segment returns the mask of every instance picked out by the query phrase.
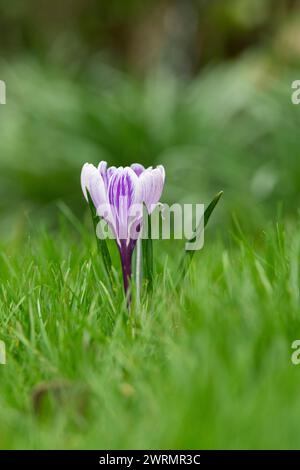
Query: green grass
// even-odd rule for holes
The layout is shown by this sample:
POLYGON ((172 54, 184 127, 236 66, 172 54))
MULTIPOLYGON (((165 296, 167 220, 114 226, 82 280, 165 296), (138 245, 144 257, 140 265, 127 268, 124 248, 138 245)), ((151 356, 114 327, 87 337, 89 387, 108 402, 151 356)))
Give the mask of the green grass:
POLYGON ((291 342, 300 337, 299 294, 299 271, 300 239, 299 224, 271 227, 252 238, 246 237, 236 229, 230 234, 228 243, 212 238, 213 230, 207 232, 205 250, 196 254, 190 276, 179 289, 174 289, 175 269, 180 257, 171 241, 155 243, 157 266, 153 299, 144 299, 140 311, 134 309, 129 319, 121 294, 111 295, 101 282, 103 278, 92 233, 86 227, 62 221, 60 228, 52 233, 42 228, 27 228, 7 244, 1 246, 0 267, 1 292, 0 299, 0 337, 7 345, 7 365, 0 367, 0 448, 298 448, 300 443, 298 428, 300 416, 300 368, 291 364, 291 342))

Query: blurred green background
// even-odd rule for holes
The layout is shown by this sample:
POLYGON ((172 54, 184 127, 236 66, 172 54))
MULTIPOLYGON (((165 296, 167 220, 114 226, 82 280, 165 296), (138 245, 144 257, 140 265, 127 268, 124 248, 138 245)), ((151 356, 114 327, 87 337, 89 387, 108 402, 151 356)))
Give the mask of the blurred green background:
POLYGON ((58 201, 64 200, 78 216, 83 214, 86 207, 80 190, 79 179, 82 164, 86 161, 96 163, 104 158, 111 164, 124 165, 138 161, 147 165, 164 164, 168 173, 163 201, 207 202, 221 188, 226 192, 222 208, 213 220, 226 234, 233 212, 247 230, 260 230, 282 212, 286 218, 296 218, 300 197, 300 107, 291 104, 291 82, 300 78, 300 4, 294 0, 143 0, 113 0, 109 1, 83 0, 32 0, 25 2, 0 0, 0 79, 7 83, 7 104, 0 106, 0 197, 1 230, 7 237, 26 220, 44 219, 55 225, 58 201))

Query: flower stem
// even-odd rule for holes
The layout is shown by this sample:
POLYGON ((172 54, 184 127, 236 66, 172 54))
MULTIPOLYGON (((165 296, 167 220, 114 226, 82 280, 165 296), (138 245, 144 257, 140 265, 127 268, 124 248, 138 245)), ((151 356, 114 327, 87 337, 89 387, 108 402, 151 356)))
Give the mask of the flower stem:
POLYGON ((142 251, 142 243, 141 238, 138 238, 137 243, 136 262, 136 301, 139 308, 140 305, 141 283, 141 271, 142 251))
POLYGON ((131 264, 132 258, 132 251, 129 246, 126 246, 126 242, 121 241, 121 247, 119 248, 121 260, 123 279, 124 290, 127 302, 127 306, 129 309, 131 302, 130 286, 132 275, 132 268, 131 264))

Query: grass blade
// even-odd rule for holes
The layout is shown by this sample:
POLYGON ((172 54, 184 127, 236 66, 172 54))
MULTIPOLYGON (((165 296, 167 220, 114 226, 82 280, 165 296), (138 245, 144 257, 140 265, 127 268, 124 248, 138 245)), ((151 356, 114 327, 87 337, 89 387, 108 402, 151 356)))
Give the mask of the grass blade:
POLYGON ((152 292, 153 286, 153 242, 151 238, 151 216, 147 213, 146 217, 147 217, 148 222, 147 226, 148 230, 148 235, 146 239, 142 239, 143 267, 144 265, 144 278, 147 288, 147 292, 152 292))
POLYGON ((211 215, 219 201, 223 194, 223 190, 216 194, 216 195, 213 199, 209 205, 206 209, 204 213, 204 228, 205 228, 209 220, 211 215))
MULTIPOLYGON (((186 250, 179 265, 179 278, 176 286, 184 279, 186 275, 189 270, 195 251, 186 250)), ((206 209, 204 213, 204 220, 203 229, 205 228, 215 208, 223 194, 223 191, 219 191, 221 192, 217 193, 206 209)), ((200 226, 201 228, 202 219, 199 225, 196 230, 197 234, 200 226)), ((191 242, 195 242, 196 236, 188 241, 191 242)))
POLYGON ((142 265, 141 267, 142 253, 142 242, 140 236, 137 241, 136 250, 136 299, 137 305, 139 308, 140 304, 141 285, 142 265))

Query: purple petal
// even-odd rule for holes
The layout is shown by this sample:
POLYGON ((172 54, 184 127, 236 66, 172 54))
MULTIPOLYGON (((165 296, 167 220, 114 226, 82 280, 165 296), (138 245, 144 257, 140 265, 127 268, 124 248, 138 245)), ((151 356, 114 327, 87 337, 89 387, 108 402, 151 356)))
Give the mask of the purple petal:
POLYGON ((108 186, 109 184, 109 183, 112 177, 115 173, 117 169, 115 166, 111 166, 113 167, 109 167, 107 171, 107 176, 108 186))
POLYGON ((107 162, 105 161, 101 161, 98 166, 98 169, 101 175, 106 186, 107 186, 107 162))
POLYGON ((135 173, 131 168, 125 167, 127 168, 119 168, 115 170, 109 182, 108 191, 108 199, 110 204, 111 204, 115 227, 118 240, 126 240, 128 245, 130 238, 130 227, 137 217, 133 212, 136 204, 141 204, 142 200, 142 191, 139 179, 135 173))
POLYGON ((136 163, 132 164, 131 167, 132 169, 138 177, 145 171, 145 167, 143 165, 136 163))

